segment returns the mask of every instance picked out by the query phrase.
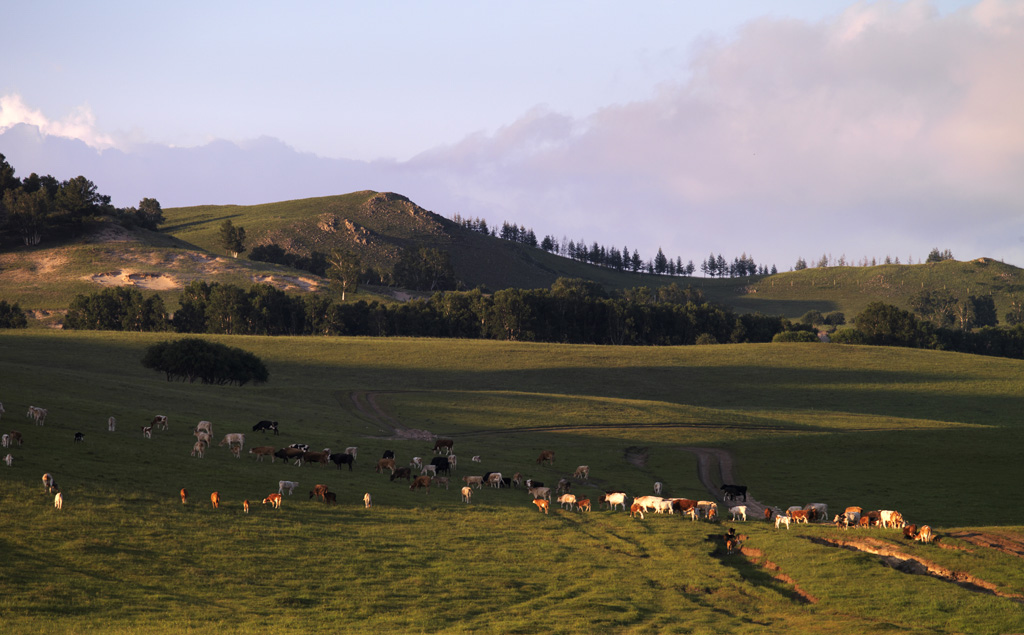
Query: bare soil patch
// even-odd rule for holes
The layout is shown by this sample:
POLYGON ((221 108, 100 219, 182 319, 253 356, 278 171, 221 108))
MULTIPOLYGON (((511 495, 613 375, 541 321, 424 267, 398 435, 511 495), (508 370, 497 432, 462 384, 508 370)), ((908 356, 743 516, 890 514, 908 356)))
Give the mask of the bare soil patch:
POLYGON ((319 282, 311 278, 281 275, 257 275, 251 277, 252 281, 259 284, 269 284, 284 291, 301 290, 299 291, 310 292, 318 290, 320 286, 319 282))
POLYGON ((1015 557, 1024 558, 1024 537, 1016 535, 1000 534, 989 532, 977 532, 963 531, 965 532, 952 533, 948 536, 960 539, 975 545, 982 547, 990 548, 1015 557))
POLYGON ((181 288, 181 283, 175 278, 166 274, 134 272, 130 270, 119 270, 86 276, 86 280, 105 286, 133 286, 149 290, 171 290, 181 288))

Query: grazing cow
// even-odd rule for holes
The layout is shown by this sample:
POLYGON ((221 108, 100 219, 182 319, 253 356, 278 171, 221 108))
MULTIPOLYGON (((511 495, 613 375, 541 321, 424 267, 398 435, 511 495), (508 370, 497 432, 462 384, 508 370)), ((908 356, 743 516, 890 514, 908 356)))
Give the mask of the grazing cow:
POLYGON ((450 482, 449 477, 445 476, 437 476, 432 478, 433 484, 438 487, 442 486, 448 491, 450 482))
POLYGON ((372 505, 372 499, 370 493, 368 493, 368 492, 364 494, 363 500, 365 508, 369 509, 372 505))
POLYGON ((915 537, 915 540, 920 541, 924 543, 929 543, 933 540, 934 536, 931 527, 927 525, 923 525, 920 530, 915 537))
POLYGON ((559 496, 557 500, 564 509, 567 504, 570 511, 571 511, 575 503, 576 505, 576 499, 575 495, 571 494, 564 494, 559 496))
POLYGON ((866 512, 862 517, 861 522, 861 526, 864 526, 868 527, 881 525, 881 511, 876 510, 866 512), (868 519, 866 523, 864 522, 865 518, 868 519))
POLYGON ((664 484, 660 481, 654 481, 654 496, 661 496, 661 491, 665 488, 664 484))
POLYGON ((526 479, 525 484, 527 489, 534 487, 543 487, 545 483, 531 479, 526 479))
POLYGON ((155 427, 157 429, 168 430, 168 419, 166 415, 156 415, 152 421, 151 421, 150 425, 155 427))
POLYGON ((905 524, 904 520, 899 512, 890 510, 882 510, 879 512, 882 528, 902 528, 905 524))
POLYGON ((211 503, 214 509, 219 509, 220 499, 219 492, 216 491, 211 493, 210 497, 211 503))
POLYGON ((853 511, 847 511, 843 513, 849 525, 858 526, 861 518, 861 513, 853 511))
POLYGON ((263 504, 270 502, 273 508, 280 509, 282 501, 282 494, 272 493, 262 500, 263 504))
POLYGON ((188 496, 189 494, 187 489, 185 488, 181 488, 180 492, 179 492, 181 500, 181 501, 183 505, 187 503, 188 496))
POLYGON ((395 456, 394 451, 389 449, 384 451, 382 457, 382 459, 395 459, 395 456))
POLYGON ((451 464, 448 457, 433 457, 430 464, 436 466, 437 473, 450 475, 451 469, 451 464))
POLYGON ((248 499, 244 499, 246 500, 243 500, 243 509, 244 513, 248 514, 250 505, 248 499))
POLYGON ((143 426, 141 427, 142 433, 144 438, 152 438, 152 430, 153 430, 152 426, 143 426))
POLYGON ((427 465, 425 466, 421 466, 420 473, 427 475, 436 476, 437 472, 437 465, 427 465))
POLYGON ((54 504, 55 508, 59 510, 62 509, 63 501, 63 496, 61 492, 57 492, 54 499, 54 504))
POLYGON ((502 476, 500 472, 491 472, 487 477, 487 481, 489 485, 493 488, 501 488, 503 483, 502 480, 502 476))
POLYGON ((578 499, 577 502, 577 510, 581 512, 591 512, 591 501, 588 499, 578 499))
POLYGON ((850 524, 848 517, 844 514, 840 515, 835 515, 832 522, 837 528, 842 529, 848 529, 850 524))
POLYGON ((202 441, 195 441, 191 454, 191 456, 200 458, 200 459, 204 458, 205 446, 202 441))
POLYGON ((812 512, 811 516, 811 520, 821 522, 826 522, 828 519, 828 511, 827 504, 821 503, 811 503, 804 506, 804 509, 812 512))
POLYGON ((300 443, 293 443, 288 446, 288 448, 301 450, 302 452, 306 452, 310 451, 310 447, 308 444, 300 443))
POLYGON ((212 429, 212 422, 204 420, 198 423, 196 427, 194 432, 204 432, 208 434, 212 437, 213 434, 212 429))
POLYGON ((538 510, 544 513, 544 514, 548 514, 549 508, 549 501, 545 499, 539 499, 535 498, 532 503, 537 506, 538 510))
POLYGON ((396 468, 394 458, 381 458, 377 463, 375 468, 375 472, 382 473, 384 469, 389 469, 393 474, 396 468))
POLYGON ((480 455, 475 455, 471 457, 471 462, 475 462, 479 463, 482 462, 480 455))
POLYGON ((660 514, 664 513, 673 514, 673 508, 672 501, 667 499, 663 499, 655 502, 654 508, 655 512, 660 514))
POLYGON ((324 500, 325 504, 336 504, 337 500, 336 499, 336 493, 328 491, 324 493, 324 500))
POLYGON ((717 516, 717 503, 713 501, 699 500, 696 505, 698 515, 709 520, 717 516))
POLYGON ((723 484, 720 488, 724 493, 723 499, 728 500, 734 500, 737 498, 742 496, 743 502, 746 502, 747 486, 743 485, 727 484, 723 484))
POLYGON ((634 498, 633 504, 640 505, 645 512, 648 512, 656 510, 657 505, 665 499, 657 496, 641 496, 634 498))
POLYGON ((746 519, 747 507, 745 506, 735 506, 728 509, 734 522, 737 518, 741 518, 745 523, 746 519))
POLYGON ((717 522, 717 515, 718 513, 717 506, 713 506, 707 509, 707 520, 710 522, 717 522))
POLYGON ((741 542, 740 537, 735 534, 735 528, 730 527, 727 533, 723 537, 727 554, 733 554, 740 546, 741 542))
POLYGON ((13 461, 13 457, 9 452, 3 459, 7 466, 11 468, 13 461))
POLYGON ((358 446, 350 446, 345 449, 345 453, 351 455, 353 458, 354 461, 357 457, 358 446))
POLYGON ((642 519, 644 519, 644 507, 640 504, 634 502, 631 504, 630 511, 630 517, 632 518, 638 516, 642 519))
POLYGON ((556 486, 556 492, 565 493, 569 492, 571 488, 571 482, 565 478, 561 478, 558 482, 556 486))
POLYGON ((42 480, 45 492, 52 493, 56 486, 55 480, 50 473, 43 473, 42 480))
POLYGON ((589 478, 589 466, 582 465, 577 467, 574 473, 573 477, 581 480, 585 480, 589 478))
POLYGON ((414 467, 418 469, 422 470, 423 467, 422 458, 418 456, 415 456, 411 458, 410 467, 414 467))
POLYGON ((3 434, 0 438, 0 445, 5 448, 9 447, 11 443, 11 438, 9 434, 3 434))
POLYGON ((412 477, 411 468, 407 467, 396 468, 396 470, 390 475, 390 480, 393 481, 398 478, 406 478, 408 482, 412 477))
POLYGON ((775 517, 775 529, 779 529, 780 525, 784 524, 789 531, 790 527, 791 519, 788 515, 778 514, 775 517))
POLYGON ((249 450, 249 454, 254 456, 256 460, 262 462, 265 457, 269 456, 273 463, 275 448, 272 446, 257 446, 249 450))
POLYGON ((788 511, 787 514, 793 521, 799 524, 801 522, 808 524, 810 520, 811 516, 811 510, 796 510, 788 511))
POLYGON ((212 440, 212 436, 208 433, 204 431, 198 431, 193 434, 197 439, 197 441, 203 443, 208 448, 211 444, 212 440))
POLYGON ((279 483, 279 489, 278 493, 282 495, 287 488, 289 495, 292 495, 295 488, 298 487, 299 483, 294 481, 282 480, 279 483))
POLYGON ((319 463, 323 468, 328 462, 330 454, 329 449, 325 449, 324 451, 316 452, 304 452, 299 460, 298 464, 305 463, 319 463))
POLYGON ((863 528, 868 528, 872 525, 870 516, 862 516, 858 524, 858 527, 863 528))
POLYGON ((844 513, 851 513, 851 512, 855 513, 859 516, 863 514, 863 508, 858 506, 848 506, 844 511, 844 513))
POLYGON ((74 441, 75 443, 79 443, 84 442, 84 433, 78 432, 76 432, 74 436, 74 441))
POLYGON ((410 490, 415 490, 419 488, 425 488, 428 495, 429 494, 429 490, 432 480, 430 476, 417 476, 410 487, 410 490))
POLYGON ((264 433, 268 430, 273 431, 275 435, 279 435, 278 421, 262 420, 252 427, 253 432, 259 431, 264 433))
POLYGON ((902 528, 904 538, 911 540, 915 540, 918 532, 918 526, 915 524, 911 524, 906 526, 902 528))
POLYGON ((39 426, 43 426, 48 412, 46 409, 40 407, 30 406, 27 413, 27 418, 31 419, 39 426))
POLYGON ((301 458, 305 451, 298 448, 287 447, 278 450, 272 455, 276 458, 280 458, 285 462, 295 459, 301 460, 301 458))
POLYGON ((546 500, 550 501, 551 493, 550 488, 544 487, 535 487, 528 490, 534 499, 542 498, 546 500))
POLYGON ((450 453, 447 457, 449 464, 451 470, 456 470, 457 466, 458 459, 456 455, 450 453))
POLYGON ((309 498, 311 499, 315 497, 322 500, 325 494, 328 490, 328 486, 324 484, 318 484, 314 486, 314 490, 309 492, 309 498))
POLYGON ((230 450, 232 454, 236 459, 240 459, 241 453, 241 447, 237 446, 232 446, 231 445, 230 450))
POLYGON ((217 445, 221 446, 228 445, 230 447, 237 444, 241 450, 244 446, 244 442, 245 438, 243 433, 230 433, 225 435, 221 442, 217 445))
POLYGON ((691 499, 681 498, 673 498, 668 500, 670 500, 673 510, 682 513, 689 513, 692 520, 695 520, 696 514, 696 509, 697 501, 691 499))
POLYGON ((468 486, 464 486, 461 490, 462 500, 467 504, 471 502, 472 494, 472 488, 468 486))
POLYGON ((352 471, 353 467, 354 457, 347 453, 332 453, 329 458, 333 462, 334 462, 339 470, 342 465, 347 465, 349 470, 352 471))
POLYGON ((453 439, 437 439, 434 446, 433 451, 436 454, 451 454, 453 451, 453 439))
POLYGON ((22 434, 18 431, 12 431, 8 434, 10 434, 10 441, 12 445, 15 443, 20 447, 22 446, 23 440, 22 434))
POLYGON ((541 452, 536 462, 539 465, 547 464, 549 465, 553 465, 555 455, 554 451, 546 450, 541 452))
POLYGON ((467 486, 476 486, 477 489, 482 489, 483 480, 483 476, 466 476, 462 479, 467 486))
POLYGON ((108 418, 108 431, 113 433, 116 429, 116 420, 114 416, 112 416, 108 418))
POLYGON ((599 503, 607 503, 609 506, 609 510, 614 510, 616 506, 621 506, 623 511, 625 511, 625 500, 627 495, 623 492, 607 492, 600 496, 599 503))
POLYGON ((517 472, 513 476, 511 480, 513 485, 518 488, 523 482, 523 477, 521 473, 517 472))

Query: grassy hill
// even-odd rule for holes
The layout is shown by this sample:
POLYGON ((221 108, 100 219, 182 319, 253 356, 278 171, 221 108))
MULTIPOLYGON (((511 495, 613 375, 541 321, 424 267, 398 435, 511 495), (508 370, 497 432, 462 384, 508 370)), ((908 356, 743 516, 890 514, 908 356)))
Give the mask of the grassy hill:
MULTIPOLYGON (((824 313, 842 310, 850 319, 872 301, 880 300, 906 308, 913 294, 925 289, 947 289, 962 295, 992 293, 1000 317, 1008 310, 1011 297, 1024 297, 1022 269, 987 259, 965 262, 946 261, 934 264, 815 268, 763 277, 713 279, 660 276, 619 272, 566 259, 540 250, 471 231, 396 194, 365 191, 343 195, 246 206, 205 206, 167 209, 161 232, 99 224, 83 239, 28 248, 11 244, 0 255, 0 296, 31 311, 43 323, 54 322, 76 293, 92 293, 109 284, 130 284, 162 295, 169 308, 175 308, 182 287, 195 279, 227 282, 246 287, 259 281, 298 293, 314 291, 331 293, 326 280, 300 270, 228 256, 219 245, 218 230, 225 219, 247 230, 247 247, 271 243, 302 256, 344 248, 357 252, 363 263, 379 271, 390 271, 404 247, 436 247, 449 253, 457 276, 469 289, 481 285, 493 290, 509 287, 548 288, 559 276, 594 280, 609 289, 661 286, 672 283, 699 288, 710 300, 737 310, 796 318, 813 309, 824 313)), ((396 289, 363 287, 352 299, 385 300, 407 297, 396 289)))
POLYGON ((19 429, 25 438, 10 467, 0 464, 0 532, 5 564, 0 570, 0 618, 9 633, 101 631, 115 633, 309 632, 582 633, 602 632, 999 633, 1022 631, 1024 511, 1007 497, 1024 474, 1017 459, 1024 364, 1018 361, 919 350, 811 345, 628 348, 410 339, 211 337, 260 355, 272 374, 268 384, 240 388, 167 382, 137 363, 147 345, 169 336, 31 330, 0 335, 3 429, 19 429), (458 488, 415 492, 371 467, 385 449, 394 449, 400 464, 431 455, 432 442, 413 433, 418 429, 453 438, 460 461, 455 477, 487 471, 519 472, 551 484, 586 463, 592 475, 573 489, 593 499, 609 488, 645 495, 660 480, 672 496, 710 499, 713 495, 698 478, 699 448, 727 451, 734 475, 760 503, 785 507, 813 502, 900 510, 910 522, 931 524, 941 536, 937 545, 906 542, 896 530, 840 530, 825 524, 777 530, 761 521, 711 523, 653 514, 640 521, 621 511, 538 513, 523 490, 475 490, 472 505, 461 503, 458 488), (201 419, 213 421, 215 433, 247 432, 246 447, 304 442, 316 448, 360 447, 354 471, 236 459, 223 447, 212 447, 204 459, 191 458, 192 428, 201 419), (282 478, 301 482, 279 511, 259 503, 282 478), (52 472, 67 498, 59 513, 39 484, 42 472, 52 472), (744 536, 744 553, 726 554, 717 538, 731 526, 744 536), (168 414, 171 428, 145 440, 138 429, 156 414, 168 414), (336 508, 306 498, 315 482, 339 494, 336 508), (281 421, 279 438, 249 431, 264 417, 281 421), (44 427, 33 426, 23 414, 30 404, 50 409, 44 427), (557 452, 554 467, 535 464, 544 448, 557 452), (961 581, 919 574, 928 565, 961 581), (207 498, 216 489, 225 501, 215 512, 207 498), (177 500, 182 486, 194 496, 187 506, 177 500), (362 493, 372 492, 374 507, 363 508, 362 493), (119 421, 116 433, 105 430, 110 415, 119 421), (242 514, 242 499, 255 503, 250 515, 242 514))

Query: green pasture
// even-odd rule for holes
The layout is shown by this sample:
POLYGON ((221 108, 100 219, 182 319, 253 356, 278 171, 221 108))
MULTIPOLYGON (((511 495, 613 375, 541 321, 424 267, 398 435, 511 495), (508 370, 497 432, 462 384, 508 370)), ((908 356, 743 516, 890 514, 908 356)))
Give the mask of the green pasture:
POLYGON ((930 351, 830 345, 760 345, 636 348, 414 339, 210 337, 258 354, 271 372, 268 384, 238 388, 171 382, 138 364, 146 346, 175 335, 44 331, 0 332, 0 430, 21 430, 26 444, 10 449, 14 464, 0 468, 0 633, 221 633, 286 632, 363 633, 383 629, 398 633, 778 633, 1003 633, 1024 631, 1024 605, 1016 599, 895 570, 875 556, 811 540, 867 536, 937 565, 983 579, 1003 595, 1024 596, 1022 558, 958 538, 965 531, 1003 534, 1024 543, 1024 510, 1011 499, 1024 474, 1020 461, 1024 362, 930 351), (737 477, 760 502, 781 507, 812 502, 900 510, 910 522, 932 524, 941 544, 909 543, 895 530, 841 531, 826 525, 777 530, 762 521, 706 523, 653 514, 641 521, 621 511, 598 510, 597 496, 607 488, 647 495, 658 479, 673 497, 710 498, 698 479, 694 446, 729 450, 737 477), (246 432, 246 447, 306 442, 315 449, 360 447, 354 470, 262 463, 214 445, 203 459, 190 458, 195 423, 212 420, 217 441, 227 432, 246 432), (537 511, 523 490, 475 490, 472 504, 461 503, 458 478, 487 471, 519 472, 551 485, 585 463, 592 476, 573 490, 594 500, 594 512, 537 511), (402 466, 413 456, 431 457, 432 441, 393 436, 395 426, 453 437, 459 462, 450 490, 414 491, 372 468, 384 449, 394 450, 402 466), (301 483, 278 511, 260 503, 283 478, 301 483), (753 556, 726 555, 716 537, 735 526, 753 556), (51 472, 64 491, 65 508, 57 512, 39 479, 51 472), (156 414, 168 414, 171 429, 144 440, 140 430, 156 414), (332 508, 307 497, 314 483, 328 484, 340 503, 332 508), (46 424, 38 428, 24 416, 29 404, 49 408, 46 424), (281 436, 250 432, 261 418, 280 421, 281 436), (556 451, 555 466, 538 466, 535 458, 545 448, 556 451), (222 508, 210 508, 211 491, 221 492, 222 508), (183 486, 192 494, 187 506, 177 496, 183 486), (105 430, 110 415, 117 418, 117 432, 105 430), (364 510, 363 493, 370 492, 375 505, 364 510))

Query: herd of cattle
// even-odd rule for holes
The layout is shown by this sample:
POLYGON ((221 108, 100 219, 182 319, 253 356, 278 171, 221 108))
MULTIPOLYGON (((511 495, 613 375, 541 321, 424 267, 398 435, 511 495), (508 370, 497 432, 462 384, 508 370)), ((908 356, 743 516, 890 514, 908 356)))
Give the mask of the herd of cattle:
MULTIPOLYGON (((927 543, 934 539, 934 533, 929 525, 907 524, 899 512, 892 510, 864 511, 860 506, 851 506, 829 520, 827 504, 811 503, 803 506, 791 506, 785 512, 775 507, 764 507, 763 518, 778 529, 784 525, 788 530, 792 523, 830 523, 841 529, 878 527, 902 529, 905 537, 927 543)), ((548 514, 553 496, 562 509, 590 512, 593 507, 591 499, 572 493, 573 482, 587 483, 590 476, 590 466, 580 465, 571 476, 561 477, 553 487, 517 472, 510 476, 492 472, 461 477, 461 501, 472 503, 474 489, 524 488, 540 512, 548 514)), ((406 479, 410 490, 424 490, 428 495, 431 487, 449 489, 453 472, 458 464, 452 439, 436 439, 429 462, 418 456, 413 457, 407 466, 398 466, 394 450, 386 450, 374 464, 375 473, 389 472, 389 481, 406 479)), ((609 490, 597 496, 598 509, 628 509, 630 516, 643 519, 645 513, 687 516, 693 521, 719 521, 718 501, 662 497, 663 485, 656 481, 653 495, 631 497, 625 491, 609 490)), ((263 445, 250 448, 248 452, 257 462, 268 458, 299 466, 306 464, 345 466, 352 472, 359 448, 351 446, 338 453, 326 448, 314 452, 308 444, 293 443, 284 447, 263 445)), ((731 521, 748 521, 748 512, 747 499, 747 486, 726 484, 721 486, 722 501, 727 504, 731 521)), ((213 441, 213 424, 202 420, 195 428, 191 457, 204 458, 213 441)), ((291 495, 299 482, 280 479, 277 492, 264 497, 262 502, 280 510, 285 492, 291 495)), ((219 442, 218 447, 226 446, 233 456, 240 459, 245 445, 245 433, 228 433, 219 442)), ((54 495, 54 508, 63 508, 63 493, 49 472, 43 475, 44 491, 54 495)), ((168 416, 158 414, 148 425, 140 426, 144 438, 151 438, 154 430, 168 430, 168 416)), ((337 503, 337 495, 324 484, 317 484, 308 495, 329 504, 337 503)), ((252 432, 280 434, 278 421, 263 420, 252 426, 252 432)), ((47 409, 31 406, 26 415, 41 427, 45 422, 47 409)), ((23 435, 16 430, 2 435, 3 447, 23 444, 23 435)), ((555 451, 545 450, 535 459, 538 466, 554 466, 555 451)), ((220 493, 215 491, 209 495, 213 509, 220 508, 220 493)), ((179 492, 183 505, 189 501, 189 492, 183 488, 179 492)), ((365 508, 372 507, 371 493, 362 496, 365 508)), ((116 431, 116 419, 110 416, 107 431, 116 431)), ((250 505, 248 498, 242 502, 243 511, 248 514, 250 505)), ((84 442, 84 433, 77 432, 74 442, 84 442)), ((10 467, 14 458, 8 453, 4 460, 10 467)), ((480 457, 474 456, 471 462, 480 462, 480 457)), ((0 402, 0 417, 5 410, 0 402)))

